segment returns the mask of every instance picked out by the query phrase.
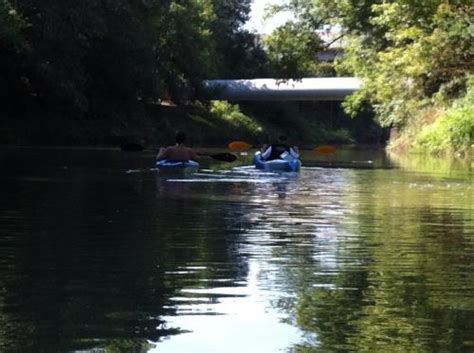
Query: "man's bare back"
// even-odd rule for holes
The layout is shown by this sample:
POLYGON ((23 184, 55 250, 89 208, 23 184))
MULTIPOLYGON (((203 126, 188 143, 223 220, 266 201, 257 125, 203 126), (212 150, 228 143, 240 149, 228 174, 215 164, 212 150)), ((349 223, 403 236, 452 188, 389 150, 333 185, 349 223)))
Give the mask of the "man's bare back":
POLYGON ((164 147, 160 148, 159 152, 156 158, 158 160, 166 160, 164 159, 173 160, 185 161, 192 160, 197 161, 197 156, 196 152, 192 149, 183 145, 187 135, 183 132, 177 132, 175 137, 176 145, 172 146, 164 147))
POLYGON ((197 155, 194 150, 188 147, 178 144, 177 145, 164 148, 161 148, 157 156, 157 160, 162 160, 166 159, 171 160, 197 160, 197 155))

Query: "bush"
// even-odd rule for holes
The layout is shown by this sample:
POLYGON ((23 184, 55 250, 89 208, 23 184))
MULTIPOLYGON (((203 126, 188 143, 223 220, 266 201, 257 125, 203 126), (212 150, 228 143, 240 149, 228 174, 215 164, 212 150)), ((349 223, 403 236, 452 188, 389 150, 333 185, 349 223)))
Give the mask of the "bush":
POLYGON ((442 114, 434 123, 424 128, 415 140, 415 148, 419 150, 437 154, 452 153, 456 153, 467 154, 471 148, 471 146, 474 142, 474 79, 471 79, 469 88, 466 96, 456 102, 451 109, 442 114))
POLYGON ((210 108, 211 113, 215 115, 216 117, 224 120, 229 123, 238 130, 247 131, 251 134, 256 136, 263 131, 263 127, 250 117, 241 112, 238 104, 233 105, 226 101, 212 101, 210 108))

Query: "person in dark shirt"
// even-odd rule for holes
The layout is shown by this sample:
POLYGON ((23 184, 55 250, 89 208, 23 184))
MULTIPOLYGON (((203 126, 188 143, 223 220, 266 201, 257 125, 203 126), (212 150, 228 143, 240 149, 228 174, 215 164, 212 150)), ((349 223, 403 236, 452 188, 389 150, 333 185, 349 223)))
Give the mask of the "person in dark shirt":
POLYGON ((287 144, 287 136, 282 135, 278 139, 277 143, 266 145, 262 148, 262 153, 261 155, 263 160, 270 160, 281 159, 283 154, 287 153, 289 155, 294 158, 299 158, 299 152, 297 147, 287 144))

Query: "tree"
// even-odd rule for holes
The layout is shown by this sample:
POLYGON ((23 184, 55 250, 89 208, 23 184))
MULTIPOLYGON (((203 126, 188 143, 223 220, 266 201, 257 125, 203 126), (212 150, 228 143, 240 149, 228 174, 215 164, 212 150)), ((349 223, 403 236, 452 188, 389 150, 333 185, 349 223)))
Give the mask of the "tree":
POLYGON ((446 5, 441 3, 437 6, 423 7, 409 1, 373 5, 374 15, 370 21, 379 32, 384 33, 383 38, 368 40, 363 37, 353 37, 351 45, 347 49, 347 55, 340 67, 364 79, 365 84, 362 90, 350 99, 346 106, 349 111, 356 111, 360 103, 368 98, 375 107, 379 120, 385 125, 404 125, 422 109, 433 104, 446 103, 451 99, 464 95, 467 79, 467 74, 474 69, 474 51, 472 47, 473 35, 469 29, 474 8, 463 5, 446 5))
POLYGON ((218 69, 215 75, 219 78, 249 78, 262 77, 268 74, 266 66, 266 55, 256 35, 245 30, 243 26, 249 18, 251 0, 212 0, 215 16, 210 26, 217 54, 217 59, 216 64, 218 69))
MULTIPOLYGON (((213 69, 213 45, 207 43, 209 36, 209 21, 206 17, 206 3, 197 0, 177 1, 152 0, 147 2, 136 2, 128 0, 111 1, 105 0, 99 2, 90 0, 78 2, 50 0, 46 2, 33 0, 18 0, 16 11, 5 1, 0 8, 1 45, 19 48, 23 45, 21 34, 25 37, 24 42, 32 44, 29 52, 15 53, 22 65, 15 75, 17 79, 21 77, 29 84, 32 97, 48 110, 73 111, 94 116, 106 114, 111 105, 129 106, 130 102, 138 100, 155 100, 177 90, 182 82, 184 86, 207 75, 213 69)), ((2 71, 9 72, 6 66, 2 71)), ((18 93, 14 98, 19 99, 18 93)))
MULTIPOLYGON (((348 98, 344 104, 346 111, 355 116, 366 103, 370 102, 378 120, 384 126, 411 126, 411 130, 418 130, 424 125, 432 123, 443 110, 450 109, 454 102, 466 94, 468 80, 474 69, 474 32, 472 26, 474 8, 471 0, 456 0, 452 1, 436 0, 425 2, 410 0, 371 1, 349 0, 335 2, 327 0, 291 0, 283 8, 292 10, 300 27, 311 33, 324 24, 341 26, 343 35, 350 41, 345 48, 345 54, 336 67, 339 74, 357 76, 364 80, 363 88, 348 98)), ((279 47, 274 46, 272 58, 289 57, 285 50, 291 46, 287 44, 279 47)), ((302 44, 306 41, 305 37, 287 34, 302 44)), ((287 40, 293 48, 298 48, 298 44, 287 40)), ((474 121, 469 120, 468 124, 474 128, 474 121)), ((275 35, 286 32, 280 28, 275 35)), ((469 147, 471 141, 461 149, 469 147)))
POLYGON ((306 26, 300 23, 289 22, 278 28, 270 35, 265 40, 270 63, 272 64, 273 71, 281 78, 298 78, 306 76, 313 76, 321 74, 321 66, 316 60, 316 55, 323 47, 323 43, 314 31, 309 30, 306 26))

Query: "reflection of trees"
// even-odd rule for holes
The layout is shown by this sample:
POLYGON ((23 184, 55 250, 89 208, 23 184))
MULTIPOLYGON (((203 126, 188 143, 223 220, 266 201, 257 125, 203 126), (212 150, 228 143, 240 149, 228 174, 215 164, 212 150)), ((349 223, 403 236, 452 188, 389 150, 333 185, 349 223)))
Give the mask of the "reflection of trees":
POLYGON ((366 281, 366 274, 362 272, 355 273, 343 274, 336 279, 334 284, 336 288, 321 288, 307 291, 301 295, 297 307, 297 312, 298 324, 304 331, 318 334, 305 345, 298 346, 298 351, 305 352, 317 347, 323 351, 342 351, 351 348, 346 339, 357 332, 357 328, 354 322, 360 317, 361 313, 363 294, 363 288, 366 281))
MULTIPOLYGON (((340 189, 346 181, 344 177, 338 178, 318 173, 307 176, 310 180, 304 180, 302 184, 291 181, 286 184, 286 198, 279 197, 281 184, 259 185, 259 195, 253 198, 257 205, 246 214, 252 226, 248 238, 255 244, 265 243, 272 252, 263 258, 260 249, 258 261, 267 261, 264 267, 268 276, 273 279, 284 292, 274 303, 277 308, 295 316, 296 320, 288 319, 308 333, 317 333, 316 337, 308 335, 306 344, 297 345, 296 351, 310 351, 321 345, 321 351, 336 351, 336 347, 345 347, 348 335, 356 332, 353 322, 360 314, 362 305, 363 291, 367 286, 366 281, 367 273, 354 263, 345 269, 341 263, 351 255, 338 240, 346 233, 341 222, 346 218, 347 209, 340 189), (313 288, 313 284, 317 285, 317 289, 313 288), (326 195, 331 195, 329 201, 326 195), (269 271, 276 272, 269 275, 269 271)), ((364 245, 353 241, 350 246, 353 252, 363 251, 364 245)))
POLYGON ((135 340, 119 339, 114 339, 107 342, 106 349, 106 353, 144 353, 148 352, 152 345, 148 344, 145 342, 135 340))
POLYGON ((466 253, 463 229, 466 221, 462 215, 451 210, 435 210, 427 209, 406 212, 401 218, 407 222, 398 224, 398 242, 392 240, 386 242, 375 251, 376 261, 369 275, 369 281, 373 284, 366 293, 364 314, 357 323, 359 334, 351 339, 353 344, 366 350, 370 347, 379 347, 386 351, 409 351, 420 352, 445 351, 453 352, 467 349, 466 343, 472 338, 474 299, 466 289, 474 285, 474 279, 467 270, 472 264, 472 253, 466 253))
POLYGON ((425 174, 410 175, 406 182, 404 174, 393 171, 316 171, 281 183, 220 185, 166 183, 157 190, 155 175, 145 173, 134 175, 77 175, 66 183, 52 180, 39 183, 10 182, 4 189, 4 201, 0 206, 0 228, 6 234, 0 241, 0 352, 52 352, 103 346, 114 353, 147 351, 147 340, 155 341, 171 333, 161 317, 174 314, 175 307, 169 306, 171 297, 186 301, 182 288, 207 288, 223 284, 230 286, 246 277, 245 255, 259 262, 263 284, 286 293, 274 303, 294 316, 290 319, 309 334, 306 342, 295 347, 296 352, 393 351, 467 351, 472 342, 473 298, 472 198, 462 186, 443 187, 446 181, 434 180, 425 174))
MULTIPOLYGON (((439 181, 431 180, 431 193, 423 196, 421 190, 405 188, 406 184, 398 179, 393 183, 372 173, 363 175, 360 181, 362 191, 371 177, 373 192, 351 202, 354 215, 342 224, 342 229, 358 237, 357 246, 341 236, 337 255, 340 260, 350 258, 352 262, 340 262, 340 267, 329 276, 319 278, 308 271, 299 273, 305 277, 298 282, 307 284, 300 291, 297 307, 297 320, 302 329, 316 334, 313 339, 295 349, 299 352, 341 352, 345 351, 416 352, 454 352, 472 350, 472 330, 474 326, 473 268, 472 235, 472 206, 469 195, 438 187, 439 181), (440 200, 457 201, 443 206, 440 200), (326 285, 308 288, 309 283, 326 285), (358 260, 360 265, 353 266, 358 260)), ((316 271, 321 270, 320 264, 308 264, 316 271)))
POLYGON ((158 341, 161 336, 176 332, 167 328, 160 317, 173 312, 173 308, 165 308, 168 299, 184 286, 200 282, 200 273, 191 274, 187 279, 171 278, 165 271, 194 263, 229 263, 228 272, 222 273, 206 268, 205 279, 224 277, 231 278, 245 275, 245 270, 232 250, 233 235, 226 233, 226 220, 230 217, 220 205, 198 197, 190 202, 184 199, 156 198, 155 176, 124 176, 122 169, 119 175, 76 175, 66 182, 33 183, 21 186, 13 182, 3 205, 0 209, 0 220, 11 219, 6 240, 9 252, 2 260, 0 268, 0 352, 54 352, 105 346, 108 352, 144 352, 148 346, 147 340, 158 341))
MULTIPOLYGON (((4 312, 9 315, 1 340, 5 351, 17 352, 43 351, 54 352, 77 346, 100 345, 100 340, 117 337, 142 340, 159 337, 162 333, 156 328, 162 326, 159 317, 166 293, 162 271, 153 267, 155 242, 151 237, 145 237, 132 213, 125 211, 118 195, 110 195, 106 183, 113 180, 88 183, 76 182, 70 190, 66 185, 38 185, 27 191, 33 195, 21 195, 17 204, 19 224, 19 231, 10 233, 21 245, 14 248, 11 265, 15 269, 8 281, 4 282, 6 307, 4 312)), ((134 195, 124 195, 128 200, 133 202, 134 195)))

